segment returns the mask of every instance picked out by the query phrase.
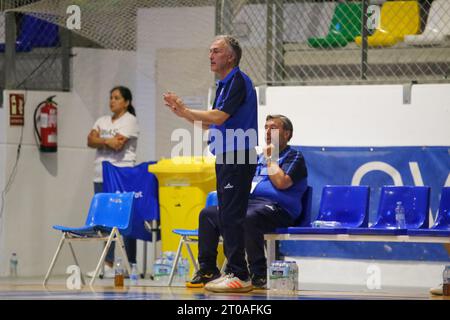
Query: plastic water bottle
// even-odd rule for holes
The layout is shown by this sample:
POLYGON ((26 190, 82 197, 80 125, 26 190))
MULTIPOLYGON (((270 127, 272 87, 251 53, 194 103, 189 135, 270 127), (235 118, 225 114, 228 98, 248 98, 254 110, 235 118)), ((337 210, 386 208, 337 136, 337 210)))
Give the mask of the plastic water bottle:
POLYGON ((184 262, 184 258, 180 257, 178 263, 177 267, 177 271, 175 275, 175 283, 178 284, 183 284, 185 277, 186 270, 185 269, 184 262))
POLYGON ((269 287, 271 291, 277 291, 279 287, 279 280, 278 282, 279 276, 279 269, 278 271, 280 261, 275 261, 273 262, 272 262, 269 268, 269 287))
POLYGON ((450 296, 450 265, 447 265, 444 270, 443 273, 443 295, 446 296, 450 296))
POLYGON ((10 260, 10 276, 13 277, 17 277, 17 275, 18 259, 16 253, 12 253, 10 260))
POLYGON ((290 288, 292 284, 292 278, 290 272, 290 263, 283 261, 274 261, 271 265, 269 271, 269 284, 270 290, 279 293, 288 293, 292 292, 290 288))
POLYGON ((160 270, 159 270, 162 263, 162 262, 161 258, 159 258, 154 262, 153 267, 153 276, 154 282, 155 284, 159 284, 161 283, 160 274, 160 270))
POLYGON ((120 288, 124 286, 124 272, 122 260, 121 258, 118 258, 115 266, 115 270, 114 283, 115 287, 120 287, 120 288))
POLYGON ((130 282, 132 286, 137 286, 138 284, 138 272, 136 263, 133 263, 131 268, 130 281, 130 282))
POLYGON ((161 269, 161 278, 162 284, 166 285, 168 282, 174 261, 175 257, 175 252, 170 251, 166 251, 163 255, 163 265, 161 269))
POLYGON ((190 264, 188 259, 186 257, 184 260, 185 275, 184 273, 183 285, 184 284, 188 281, 190 280, 190 264))
POLYGON ((395 217, 396 221, 397 229, 406 229, 405 210, 401 201, 398 201, 396 204, 395 213, 395 217))
POLYGON ((188 281, 189 269, 189 262, 187 258, 181 258, 179 261, 178 265, 177 269, 178 267, 177 278, 178 276, 177 283, 183 285, 188 281))
POLYGON ((167 259, 172 257, 172 255, 171 254, 167 255, 166 253, 163 253, 162 257, 156 260, 153 266, 153 271, 155 284, 160 285, 166 285, 168 281, 172 267, 173 259, 167 259))
POLYGON ((294 294, 297 290, 298 292, 298 267, 296 262, 294 261, 285 261, 289 264, 289 268, 290 282, 288 290, 293 292, 294 294))

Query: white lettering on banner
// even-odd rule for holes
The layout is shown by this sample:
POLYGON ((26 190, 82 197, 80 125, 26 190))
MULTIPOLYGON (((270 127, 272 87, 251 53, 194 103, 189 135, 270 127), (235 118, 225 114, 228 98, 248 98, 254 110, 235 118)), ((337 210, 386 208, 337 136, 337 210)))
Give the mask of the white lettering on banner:
POLYGON ((450 186, 450 172, 445 183, 444 187, 446 187, 450 186))
POLYGON ((143 196, 143 192, 141 191, 137 192, 135 192, 135 197, 136 199, 144 197, 143 196))
POLYGON ((66 281, 66 285, 67 289, 72 290, 80 290, 81 288, 81 272, 79 266, 75 265, 69 265, 66 270, 66 274, 70 274, 66 281))
POLYGON ((415 185, 418 186, 424 186, 423 180, 420 172, 419 167, 417 162, 409 162, 409 166, 413 179, 415 185))
POLYGON ((366 285, 369 290, 377 290, 381 289, 381 270, 379 266, 372 264, 367 267, 367 271, 366 272, 369 276, 366 282, 366 285))
MULTIPOLYGON (((355 172, 352 179, 351 185, 360 185, 362 178, 368 173, 372 171, 380 171, 384 172, 392 177, 394 181, 394 186, 403 186, 402 178, 399 172, 392 166, 384 162, 369 162, 359 167, 355 172)), ((409 167, 413 180, 415 186, 423 186, 425 185, 421 174, 419 166, 417 162, 409 162, 409 167)), ((430 207, 429 214, 429 224, 430 226, 434 224, 434 220, 432 210, 430 207)), ((446 181, 443 187, 450 186, 450 172, 446 181)))
POLYGON ((354 174, 352 180, 351 185, 359 185, 363 177, 368 173, 372 171, 380 171, 384 172, 390 176, 391 176, 394 181, 394 185, 399 186, 403 186, 403 183, 401 175, 394 167, 384 162, 375 161, 373 162, 369 162, 359 167, 354 174))
MULTIPOLYGON (((144 197, 142 196, 144 196, 142 191, 136 191, 138 192, 134 192, 134 197, 135 199, 142 198, 144 197)), ((114 193, 119 194, 126 193, 130 191, 117 191, 114 193)))

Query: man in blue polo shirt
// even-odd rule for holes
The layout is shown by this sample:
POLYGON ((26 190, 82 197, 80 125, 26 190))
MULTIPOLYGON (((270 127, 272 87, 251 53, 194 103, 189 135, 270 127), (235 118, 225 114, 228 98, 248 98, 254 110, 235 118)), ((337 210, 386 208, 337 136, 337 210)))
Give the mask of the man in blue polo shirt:
MULTIPOLYGON (((292 138, 293 129, 291 121, 287 117, 280 115, 270 115, 266 117, 265 130, 266 146, 263 153, 258 159, 257 169, 252 184, 252 188, 247 211, 244 223, 246 252, 251 274, 252 286, 258 288, 264 288, 266 284, 267 264, 264 249, 264 234, 271 232, 277 228, 292 226, 299 217, 302 210, 301 199, 307 188, 307 170, 302 153, 288 146, 288 141, 292 138), (279 150, 279 156, 277 157, 275 150, 279 150)), ((199 220, 199 254, 198 258, 200 269, 192 280, 187 283, 187 287, 205 287, 212 291, 223 292, 231 292, 226 290, 215 281, 211 281, 219 272, 216 264, 218 243, 221 232, 221 222, 219 218, 219 209, 215 206, 203 208, 199 220)))
MULTIPOLYGON (((218 215, 221 225, 221 232, 224 242, 224 248, 228 262, 225 275, 219 278, 219 273, 211 275, 211 279, 217 279, 215 287, 210 291, 231 292, 247 292, 253 289, 245 257, 244 225, 252 179, 255 173, 257 162, 255 148, 257 144, 257 104, 256 93, 250 78, 239 69, 242 50, 237 40, 230 36, 218 36, 209 48, 210 68, 220 79, 217 84, 216 95, 212 110, 196 110, 188 108, 176 94, 171 92, 164 94, 164 102, 176 115, 185 119, 194 124, 200 123, 204 129, 209 129, 209 146, 212 153, 216 155, 216 170, 217 188, 219 208, 218 215)), ((204 236, 200 232, 199 240, 204 236)))

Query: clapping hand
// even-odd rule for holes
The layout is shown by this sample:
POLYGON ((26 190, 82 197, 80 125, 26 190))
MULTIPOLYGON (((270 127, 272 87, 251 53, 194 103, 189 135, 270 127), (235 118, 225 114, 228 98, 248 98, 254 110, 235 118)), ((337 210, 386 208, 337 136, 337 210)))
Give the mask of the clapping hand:
POLYGON ((163 95, 163 98, 166 106, 170 108, 172 112, 174 112, 177 116, 182 117, 184 117, 184 114, 186 110, 186 106, 182 103, 184 102, 174 93, 172 92, 168 92, 163 95))

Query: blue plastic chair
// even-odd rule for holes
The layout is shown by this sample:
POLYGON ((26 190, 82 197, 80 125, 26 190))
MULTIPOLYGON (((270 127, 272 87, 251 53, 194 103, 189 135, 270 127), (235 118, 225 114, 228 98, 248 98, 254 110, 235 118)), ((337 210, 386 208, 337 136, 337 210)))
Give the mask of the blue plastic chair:
POLYGON ((156 244, 160 237, 159 223, 160 219, 158 184, 158 180, 154 174, 148 171, 148 166, 157 162, 144 162, 133 167, 119 167, 114 165, 107 161, 102 162, 103 174, 103 192, 119 193, 124 192, 135 192, 134 211, 134 217, 132 221, 133 227, 133 232, 127 237, 144 241, 143 250, 143 277, 146 273, 147 259, 147 241, 151 241, 153 248, 154 256, 156 256, 156 244))
MULTIPOLYGON (((24 52, 31 51, 35 47, 56 47, 59 43, 59 29, 58 25, 48 22, 30 15, 23 15, 20 26, 18 35, 16 39, 16 52, 24 52)), ((5 45, 3 42, 0 46, 0 52, 5 52, 5 45)))
MULTIPOLYGON (((130 274, 131 271, 127 256, 125 252, 122 236, 128 236, 133 233, 132 227, 133 211, 134 192, 130 192, 121 194, 111 193, 99 193, 93 196, 90 207, 84 226, 76 228, 57 225, 53 226, 54 229, 62 232, 63 234, 49 268, 44 280, 44 286, 47 283, 64 243, 68 241, 75 262, 79 267, 79 264, 72 246, 71 242, 91 240, 100 241, 108 241, 98 262, 95 274, 90 283, 92 286, 102 266, 108 250, 113 241, 119 242, 119 247, 124 258, 127 270, 130 274)), ((82 273, 81 278, 84 285, 85 283, 82 273)))
POLYGON ((361 234, 396 235, 407 234, 407 229, 427 228, 429 220, 428 216, 429 208, 429 203, 430 187, 426 186, 383 186, 381 190, 376 222, 368 228, 349 229, 348 234, 361 234), (397 201, 401 201, 405 209, 406 229, 397 229, 395 217, 395 209, 397 201))
POLYGON ((450 187, 443 187, 442 189, 438 213, 434 225, 429 229, 408 229, 407 234, 415 236, 450 236, 450 187))
POLYGON ((299 234, 331 234, 346 233, 347 228, 368 226, 368 214, 370 191, 369 186, 350 186, 328 185, 323 188, 319 212, 316 220, 311 222, 309 227, 289 227, 286 233, 299 234), (336 222, 340 225, 337 227, 322 227, 318 228, 312 227, 315 221, 321 221, 336 222))

